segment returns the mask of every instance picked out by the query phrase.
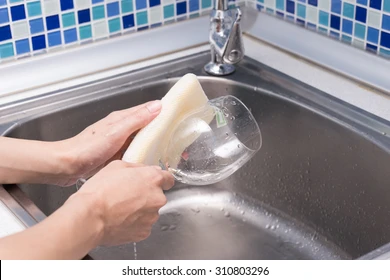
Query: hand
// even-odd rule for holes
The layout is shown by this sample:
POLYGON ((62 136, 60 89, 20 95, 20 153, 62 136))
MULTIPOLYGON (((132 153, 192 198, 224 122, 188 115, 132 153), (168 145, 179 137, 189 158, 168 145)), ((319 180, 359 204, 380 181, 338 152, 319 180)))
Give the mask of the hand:
POLYGON ((61 142, 61 149, 67 151, 70 160, 66 161, 71 165, 69 176, 56 184, 66 186, 74 185, 79 178, 88 178, 112 161, 121 158, 131 142, 136 132, 145 126, 157 116, 161 110, 161 101, 153 101, 129 109, 113 112, 103 119, 93 124, 74 137, 61 142))
POLYGON ((149 167, 127 163, 117 160, 110 163, 84 184, 82 188, 68 199, 64 205, 43 221, 21 232, 0 239, 0 259, 80 259, 96 246, 103 245, 118 245, 130 242, 137 242, 147 238, 150 234, 152 226, 159 218, 158 211, 167 201, 162 191, 171 188, 174 183, 174 179, 170 173, 162 170, 158 167, 149 167))
MULTIPOLYGON (((86 182, 80 190, 72 196, 70 200, 77 198, 81 199, 86 198, 92 198, 93 206, 97 213, 103 228, 100 240, 99 245, 118 245, 130 242, 137 242, 147 238, 150 234, 152 226, 159 218, 158 210, 166 204, 166 198, 163 191, 171 188, 174 183, 174 178, 168 171, 162 171, 160 167, 136 165, 117 160, 111 163, 86 182)), ((89 203, 82 203, 84 208, 89 203)))

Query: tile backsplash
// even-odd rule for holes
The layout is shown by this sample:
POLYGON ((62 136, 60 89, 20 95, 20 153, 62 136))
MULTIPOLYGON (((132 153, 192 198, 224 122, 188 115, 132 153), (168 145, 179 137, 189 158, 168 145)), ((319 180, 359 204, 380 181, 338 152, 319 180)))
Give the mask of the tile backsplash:
POLYGON ((250 5, 261 11, 272 14, 284 19, 350 44, 357 47, 380 55, 386 58, 390 58, 390 0, 286 0, 248 0, 250 5))
MULTIPOLYGON (((207 13, 211 10, 212 0, 40 0, 0 0, 0 60, 4 61, 52 51, 130 32, 135 32, 194 17, 207 13)), ((263 12, 269 13, 294 23, 380 55, 386 58, 390 57, 390 0, 247 0, 246 4, 263 12)))
POLYGON ((32 54, 43 53, 69 46, 76 45, 122 34, 156 27, 176 21, 194 17, 211 10, 212 0, 101 0, 0 0, 0 60, 11 60, 17 57, 24 57, 32 54))

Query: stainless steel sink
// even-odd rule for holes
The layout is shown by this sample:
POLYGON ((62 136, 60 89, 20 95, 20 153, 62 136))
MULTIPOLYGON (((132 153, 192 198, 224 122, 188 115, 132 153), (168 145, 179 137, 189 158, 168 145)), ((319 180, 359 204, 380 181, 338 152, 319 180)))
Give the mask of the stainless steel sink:
MULTIPOLYGON (((50 141, 63 139, 74 135, 112 111, 129 107, 163 96, 179 77, 189 72, 197 73, 207 95, 211 98, 227 94, 235 95, 250 107, 259 124, 263 137, 263 146, 257 155, 239 171, 221 183, 208 186, 187 186, 178 184, 167 193, 168 203, 161 211, 161 218, 155 225, 151 236, 146 240, 138 243, 135 255, 134 244, 109 248, 97 248, 88 255, 94 259, 203 259, 343 259, 374 258, 380 247, 390 242, 390 156, 389 152, 390 144, 387 134, 390 130, 390 123, 362 111, 247 58, 242 61, 233 75, 223 78, 210 77, 201 69, 209 59, 208 52, 192 56, 63 91, 49 94, 1 109, 0 126, 8 137, 50 141)), ((5 187, 38 222, 43 213, 50 216, 77 188, 69 187, 20 185, 5 187)))

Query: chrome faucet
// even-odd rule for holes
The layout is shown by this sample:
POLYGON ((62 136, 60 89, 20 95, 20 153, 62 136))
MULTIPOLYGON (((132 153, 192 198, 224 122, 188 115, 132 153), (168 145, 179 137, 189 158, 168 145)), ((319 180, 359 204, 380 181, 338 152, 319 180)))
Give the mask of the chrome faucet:
POLYGON ((210 20, 210 31, 209 38, 211 50, 211 60, 204 68, 207 73, 213 75, 222 76, 230 74, 234 72, 235 68, 233 64, 240 62, 244 56, 244 49, 240 24, 242 14, 240 8, 233 9, 229 9, 228 4, 228 0, 214 0, 214 7, 211 13, 210 20))

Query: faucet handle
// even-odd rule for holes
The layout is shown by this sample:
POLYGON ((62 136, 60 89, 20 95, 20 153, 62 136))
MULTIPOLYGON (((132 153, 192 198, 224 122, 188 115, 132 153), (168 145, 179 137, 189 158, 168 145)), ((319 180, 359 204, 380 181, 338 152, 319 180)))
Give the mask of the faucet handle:
POLYGON ((236 12, 236 17, 233 23, 225 50, 223 57, 223 61, 226 63, 231 64, 235 64, 239 62, 243 59, 244 55, 244 46, 242 38, 242 33, 241 29, 240 24, 242 13, 240 9, 236 8, 237 14, 236 12))

